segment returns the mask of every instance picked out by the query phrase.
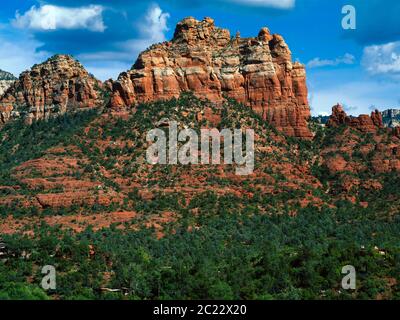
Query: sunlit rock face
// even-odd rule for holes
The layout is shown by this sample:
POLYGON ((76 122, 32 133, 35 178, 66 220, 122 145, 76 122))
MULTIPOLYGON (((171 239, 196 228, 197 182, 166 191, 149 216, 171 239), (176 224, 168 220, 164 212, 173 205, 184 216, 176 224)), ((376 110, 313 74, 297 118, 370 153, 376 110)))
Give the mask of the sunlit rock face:
POLYGON ((0 96, 2 96, 9 87, 13 84, 16 79, 13 74, 10 73, 2 70, 0 68, 0 96))
POLYGON ((293 63, 290 50, 282 37, 276 34, 272 35, 267 28, 263 28, 255 38, 241 38, 239 33, 232 39, 228 30, 215 27, 213 18, 205 18, 202 22, 190 17, 177 24, 173 40, 152 46, 141 54, 131 70, 121 73, 117 81, 110 81, 106 84, 112 89, 110 107, 117 108, 133 107, 139 103, 178 97, 182 92, 191 91, 200 98, 206 98, 218 104, 226 97, 233 98, 250 107, 278 129, 288 135, 303 138, 311 138, 313 134, 308 130, 307 122, 310 116, 310 110, 307 98, 306 75, 304 66, 297 62, 293 63))
POLYGON ((66 55, 56 55, 41 64, 35 65, 28 71, 22 73, 19 78, 8 89, 0 99, 0 124, 5 123, 13 118, 24 117, 29 124, 33 120, 45 119, 52 115, 62 114, 69 111, 93 108, 103 104, 100 93, 102 84, 86 71, 81 64, 70 56, 66 55))

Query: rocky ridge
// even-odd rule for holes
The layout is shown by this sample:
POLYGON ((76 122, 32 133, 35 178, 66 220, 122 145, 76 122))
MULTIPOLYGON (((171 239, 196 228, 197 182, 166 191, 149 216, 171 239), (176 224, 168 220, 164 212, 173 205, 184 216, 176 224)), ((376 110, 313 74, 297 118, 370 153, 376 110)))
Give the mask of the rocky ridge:
POLYGON ((13 74, 10 73, 2 70, 0 68, 0 96, 3 95, 6 90, 13 84, 16 79, 13 74))
MULTIPOLYGON (((320 155, 330 174, 365 173, 373 173, 377 174, 395 172, 400 172, 400 132, 399 128, 386 128, 383 123, 382 114, 377 110, 371 113, 371 116, 365 115, 361 115, 357 117, 352 117, 347 115, 339 103, 332 108, 332 114, 327 123, 327 128, 336 129, 331 131, 332 136, 328 139, 329 142, 321 148, 320 155)), ((351 181, 354 177, 347 177, 345 182, 352 186, 355 184, 351 181)), ((350 189, 346 187, 343 191, 349 191, 350 189)))
POLYGON ((12 74, 8 72, 4 71, 0 69, 0 80, 7 80, 11 81, 16 80, 16 77, 12 74))
POLYGON ((56 55, 41 64, 33 66, 30 71, 26 71, 21 74, 18 80, 14 82, 4 95, 0 99, 0 124, 5 123, 14 118, 24 117, 27 123, 31 123, 32 120, 45 119, 52 115, 62 114, 68 111, 81 110, 101 106, 103 102, 101 95, 102 83, 96 79, 86 71, 80 63, 68 55, 56 55))
POLYGON ((383 119, 385 126, 392 128, 399 127, 400 125, 400 110, 398 109, 389 109, 382 112, 383 119))
POLYGON ((327 127, 337 127, 341 125, 347 125, 351 127, 359 130, 363 132, 375 132, 380 129, 384 128, 382 114, 377 110, 371 113, 371 116, 365 115, 361 115, 357 117, 348 116, 341 105, 338 104, 332 108, 332 114, 327 123, 327 127))

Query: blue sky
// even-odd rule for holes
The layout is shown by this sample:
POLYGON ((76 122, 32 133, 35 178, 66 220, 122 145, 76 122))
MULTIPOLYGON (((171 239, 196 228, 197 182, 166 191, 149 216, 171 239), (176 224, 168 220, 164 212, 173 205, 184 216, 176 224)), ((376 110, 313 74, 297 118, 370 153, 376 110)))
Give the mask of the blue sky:
POLYGON ((217 0, 210 1, 196 0, 134 0, 45 0, 3 0, 0 15, 0 69, 12 72, 16 75, 56 53, 69 53, 79 59, 90 72, 100 79, 116 78, 120 72, 130 68, 140 52, 153 43, 171 39, 176 23, 188 15, 200 19, 206 16, 214 18, 217 25, 229 29, 233 35, 240 30, 242 37, 255 36, 263 26, 267 26, 272 32, 282 34, 292 50, 293 58, 306 64, 310 99, 313 114, 329 114, 332 106, 338 102, 342 103, 350 114, 370 113, 371 108, 386 109, 400 106, 400 1, 396 0, 217 0), (356 10, 356 30, 346 30, 342 29, 342 9, 344 5, 353 5, 356 10))

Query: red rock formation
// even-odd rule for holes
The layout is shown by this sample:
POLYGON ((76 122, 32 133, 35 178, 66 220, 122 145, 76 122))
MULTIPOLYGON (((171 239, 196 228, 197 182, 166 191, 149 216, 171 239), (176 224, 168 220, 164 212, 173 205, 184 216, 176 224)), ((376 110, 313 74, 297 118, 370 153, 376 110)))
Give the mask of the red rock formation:
POLYGON ((375 111, 371 113, 371 117, 372 121, 376 127, 383 128, 384 126, 383 120, 382 113, 377 110, 375 110, 375 111))
POLYGON ((335 127, 348 123, 348 120, 349 118, 343 108, 340 104, 338 104, 333 107, 332 108, 332 114, 329 119, 327 123, 327 126, 330 127, 335 127))
MULTIPOLYGON (((331 174, 346 174, 346 172, 358 173, 370 171, 376 173, 381 173, 400 172, 400 154, 399 139, 395 136, 400 132, 390 128, 384 129, 381 112, 377 111, 372 112, 371 116, 363 115, 356 117, 347 116, 341 105, 335 105, 332 110, 332 114, 326 126, 333 127, 344 126, 343 131, 339 130, 333 133, 334 137, 330 145, 322 149, 320 153, 326 166, 331 174), (371 134, 372 139, 366 138, 365 134, 360 136, 359 132, 371 134)), ((364 183, 359 183, 363 189, 368 188, 364 183)), ((351 179, 355 178, 352 175, 351 179)), ((344 188, 345 191, 349 188, 344 188)))
POLYGON ((382 114, 377 110, 371 113, 371 116, 365 115, 361 115, 357 117, 352 117, 347 115, 343 108, 339 103, 332 108, 332 114, 327 123, 327 127, 337 127, 341 125, 347 125, 351 127, 359 130, 366 133, 369 132, 375 132, 379 129, 384 127, 382 116, 382 114))
POLYGON ((239 34, 231 40, 229 31, 215 27, 214 22, 211 18, 206 18, 202 21, 198 21, 193 18, 186 18, 177 25, 172 41, 154 45, 141 54, 131 70, 121 73, 117 81, 108 83, 113 92, 110 103, 111 107, 116 109, 134 106, 139 103, 176 97, 185 91, 192 91, 197 96, 218 103, 222 102, 225 96, 236 99, 252 108, 281 131, 291 136, 306 138, 313 137, 306 123, 310 115, 310 109, 308 104, 304 65, 292 62, 290 50, 280 35, 271 35, 267 28, 263 28, 257 38, 240 38, 239 34))
POLYGON ((4 123, 13 118, 21 116, 25 117, 28 123, 35 119, 40 119, 47 118, 52 114, 61 114, 71 110, 90 108, 98 106, 102 104, 101 96, 99 91, 102 86, 102 83, 89 74, 78 61, 67 55, 56 55, 42 64, 33 66, 32 69, 21 74, 19 78, 0 99, 0 124, 4 123))

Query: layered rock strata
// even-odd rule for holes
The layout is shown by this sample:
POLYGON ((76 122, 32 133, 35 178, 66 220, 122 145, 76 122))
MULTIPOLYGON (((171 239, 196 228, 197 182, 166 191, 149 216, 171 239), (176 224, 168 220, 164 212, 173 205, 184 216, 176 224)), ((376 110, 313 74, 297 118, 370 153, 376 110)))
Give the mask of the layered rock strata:
POLYGON ((89 74, 78 61, 67 55, 56 55, 41 64, 33 66, 31 70, 22 73, 17 81, 16 80, 0 99, 0 124, 5 123, 14 118, 24 117, 29 124, 34 120, 45 119, 52 115, 62 114, 69 111, 79 110, 97 107, 103 104, 101 93, 102 83, 89 74))
POLYGON ((311 115, 307 98, 306 75, 304 65, 292 61, 291 52, 281 35, 271 34, 267 28, 263 28, 255 38, 241 38, 239 34, 231 38, 229 31, 215 26, 211 17, 200 21, 190 17, 177 24, 173 40, 154 45, 141 54, 131 70, 121 73, 117 81, 106 83, 112 91, 110 106, 116 109, 133 107, 140 103, 177 97, 183 92, 191 91, 200 98, 206 98, 216 103, 222 102, 225 97, 233 98, 253 109, 276 128, 288 135, 303 138, 311 138, 312 134, 308 128, 307 121, 311 115))

